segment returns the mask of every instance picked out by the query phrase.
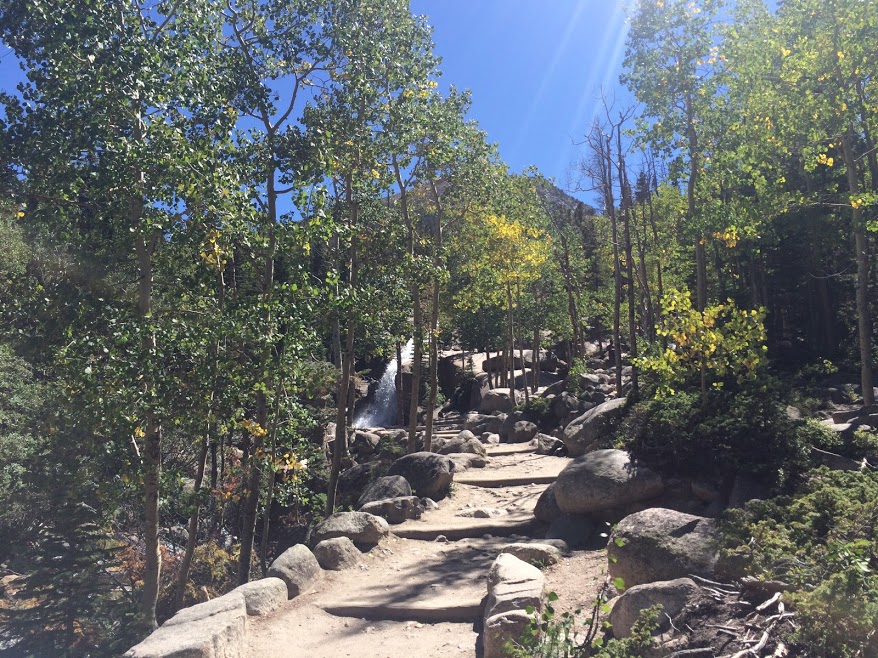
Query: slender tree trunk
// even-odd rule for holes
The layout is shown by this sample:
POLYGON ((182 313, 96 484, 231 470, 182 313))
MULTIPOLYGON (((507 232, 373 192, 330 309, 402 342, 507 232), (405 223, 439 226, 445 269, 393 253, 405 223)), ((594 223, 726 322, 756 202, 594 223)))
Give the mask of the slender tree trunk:
MULTIPOLYGON (((868 299, 869 269, 868 239, 861 208, 852 206, 852 221, 855 244, 857 271, 856 301, 861 367, 861 385, 864 405, 871 405, 875 403, 873 383, 871 344, 871 324, 868 299)), ((848 186, 851 197, 857 198, 860 193, 859 182, 857 176, 857 163, 853 150, 853 141, 849 132, 843 138, 843 155, 847 171, 848 186)))
MULTIPOLYGON (((333 514, 336 504, 338 479, 340 475, 341 465, 347 453, 347 405, 349 397, 349 389, 353 372, 353 363, 355 328, 353 320, 348 320, 348 324, 345 334, 345 340, 341 356, 341 373, 337 390, 336 429, 327 495, 327 506, 325 512, 327 518, 333 514)), ((358 274, 358 242, 355 233, 351 239, 351 251, 349 265, 349 281, 352 288, 356 287, 358 274)), ((351 205, 352 226, 357 224, 358 210, 357 205, 351 205)))
POLYGON ((509 374, 509 386, 510 396, 514 405, 517 404, 515 386, 514 345, 514 331, 513 308, 513 301, 511 289, 511 285, 507 283, 507 295, 508 345, 507 350, 509 374))
POLYGON ((540 330, 537 326, 534 330, 532 366, 533 370, 533 386, 532 391, 535 396, 538 391, 540 379, 541 368, 540 364, 541 336, 540 330))
MULTIPOLYGON (((631 390, 632 398, 636 399, 638 392, 637 368, 633 360, 638 356, 635 314, 635 280, 633 262, 633 251, 630 228, 632 204, 630 187, 628 182, 624 156, 621 144, 621 133, 617 131, 617 157, 621 195, 621 210, 625 243, 626 265, 626 272, 628 280, 628 327, 629 353, 632 360, 631 390)), ((617 389, 617 395, 621 395, 622 391, 620 385, 617 389)), ((618 351, 621 352, 621 345, 618 351)))
MULTIPOLYGON (((527 373, 524 355, 523 345, 520 339, 519 344, 519 359, 522 371, 522 375, 525 404, 529 404, 530 396, 527 379, 527 373)), ((521 301, 520 286, 517 284, 516 295, 516 303, 518 310, 518 319, 519 335, 523 335, 523 330, 521 326, 521 301)))
MULTIPOLYGON (((689 142, 690 172, 687 184, 687 216, 692 225, 696 225, 696 202, 695 195, 697 183, 700 175, 699 152, 698 153, 699 143, 698 134, 695 127, 695 122, 693 104, 691 97, 687 97, 686 102, 687 124, 687 135, 689 142)), ((695 245, 696 269, 696 307, 698 311, 703 311, 707 303, 707 276, 705 246, 704 236, 699 233, 695 245)))
POLYGON ((209 442, 208 435, 204 436, 201 442, 193 490, 193 510, 189 518, 187 530, 188 534, 185 552, 177 576, 175 586, 175 593, 174 610, 178 610, 184 605, 185 587, 188 579, 192 561, 197 543, 198 525, 201 505, 200 498, 201 487, 204 478, 209 442))
POLYGON ((396 349, 397 371, 395 377, 395 383, 397 406, 396 412, 397 424, 400 426, 404 425, 404 415, 402 389, 402 357, 401 346, 398 341, 396 344, 396 349))
POLYGON ((429 367, 430 385, 425 425, 425 443, 424 450, 430 452, 432 448, 433 415, 435 410, 438 388, 438 330, 439 308, 440 284, 438 274, 441 267, 442 233, 442 207, 435 181, 431 181, 431 188, 436 206, 436 212, 433 239, 433 256, 434 278, 432 283, 431 312, 429 328, 429 367))
POLYGON ((486 370, 488 379, 489 389, 494 389, 493 378, 493 368, 490 367, 490 350, 485 350, 486 359, 485 363, 488 364, 488 367, 482 369, 486 370))
MULTIPOLYGON (((158 536, 160 524, 160 492, 162 427, 154 411, 147 408, 144 425, 144 448, 142 454, 144 493, 144 578, 140 610, 144 625, 153 629, 157 627, 156 612, 161 573, 161 556, 158 536)), ((145 322, 152 318, 153 266, 152 258, 157 240, 156 234, 144 234, 142 225, 144 209, 143 190, 146 183, 145 172, 136 168, 131 172, 135 191, 128 197, 128 214, 130 230, 136 232, 135 247, 138 274, 138 309, 141 320, 145 322)), ((138 143, 144 140, 144 127, 139 112, 133 122, 134 141, 138 143)), ((146 353, 154 356, 157 348, 156 335, 150 331, 144 339, 144 348, 146 353)), ((144 385, 145 393, 149 393, 153 383, 146 379, 144 385)))

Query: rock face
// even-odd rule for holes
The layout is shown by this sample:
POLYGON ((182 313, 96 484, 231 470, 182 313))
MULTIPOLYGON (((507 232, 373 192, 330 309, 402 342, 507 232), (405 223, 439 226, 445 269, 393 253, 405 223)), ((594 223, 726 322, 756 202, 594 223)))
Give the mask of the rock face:
POLYGON ((273 577, 269 577, 250 582, 236 588, 233 592, 240 592, 244 597, 247 614, 251 616, 263 616, 271 613, 285 603, 288 599, 288 593, 286 584, 283 580, 273 577))
POLYGON ((559 474, 554 493, 560 511, 569 514, 586 514, 621 508, 629 504, 651 499, 661 494, 664 488, 662 479, 650 469, 632 464, 630 456, 627 452, 618 450, 598 450, 577 458, 559 474))
POLYGON ((570 456, 580 456, 597 448, 599 440, 611 432, 615 425, 622 417, 626 402, 626 398, 617 398, 600 404, 576 418, 565 428, 563 440, 567 446, 570 456))
POLYGON ((222 597, 182 610, 140 643, 125 653, 125 658, 243 658, 246 654, 246 635, 247 615, 244 597, 240 592, 234 591, 222 597))
POLYGON ((280 555, 272 564, 266 574, 270 577, 275 577, 284 581, 287 587, 288 598, 292 599, 301 594, 311 582, 315 580, 321 573, 320 565, 312 552, 303 544, 296 544, 280 555))
POLYGON ((361 554, 352 541, 346 537, 337 537, 319 542, 314 549, 314 554, 318 562, 323 569, 337 571, 351 568, 357 565, 361 558, 361 554))
POLYGON ((530 606, 537 610, 541 609, 545 578, 540 570, 509 553, 498 555, 488 574, 488 596, 485 603, 484 619, 483 654, 484 658, 500 658, 503 654, 502 647, 508 641, 518 637, 530 619, 524 609, 530 606))
POLYGON ((324 540, 339 537, 347 537, 355 544, 370 547, 379 543, 381 539, 387 536, 390 532, 388 523, 385 519, 365 512, 339 512, 331 516, 319 524, 314 530, 312 536, 312 541, 318 543, 324 540))
POLYGON ((479 409, 479 412, 483 414, 491 414, 495 412, 501 412, 508 413, 512 411, 515 405, 511 397, 508 392, 497 390, 491 390, 484 393, 479 409))
POLYGON ((383 518, 389 523, 394 524, 398 524, 410 519, 419 519, 424 511, 424 507, 419 498, 415 496, 404 496, 371 502, 361 507, 360 511, 383 518))
POLYGON ((558 562, 561 557, 561 552, 559 548, 550 544, 536 543, 516 543, 507 545, 501 549, 501 554, 510 554, 531 565, 539 567, 544 567, 552 565, 558 562))
POLYGON ((681 578, 669 581, 663 581, 638 585, 629 588, 615 601, 609 616, 615 638, 623 638, 628 636, 639 615, 640 611, 658 604, 662 606, 662 613, 659 618, 659 633, 667 630, 670 626, 669 616, 672 620, 691 599, 697 596, 700 590, 694 581, 688 578, 681 578))
POLYGON ((641 584, 682 578, 690 574, 711 578, 717 559, 717 533, 715 520, 660 508, 652 508, 626 516, 615 528, 608 543, 609 573, 612 578, 621 577, 628 588, 641 584))
POLYGON ((401 475, 409 482, 415 494, 420 497, 428 497, 434 500, 440 500, 448 494, 453 478, 455 469, 454 462, 446 456, 427 452, 419 452, 404 456, 393 463, 389 471, 389 475, 401 475))
POLYGON ((398 475, 393 476, 387 476, 378 478, 365 489, 359 499, 357 505, 358 508, 362 508, 365 504, 388 499, 408 496, 412 496, 412 488, 406 479, 398 475))

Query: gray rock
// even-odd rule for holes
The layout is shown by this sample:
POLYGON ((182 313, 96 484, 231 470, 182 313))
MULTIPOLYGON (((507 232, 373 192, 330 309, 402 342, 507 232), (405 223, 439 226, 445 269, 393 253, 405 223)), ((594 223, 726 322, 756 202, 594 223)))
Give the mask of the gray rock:
MULTIPOLYGON (((613 430, 623 416, 626 398, 618 398, 598 405, 575 419, 565 428, 564 441, 571 456, 579 456, 596 449, 601 439, 606 438, 613 430)), ((592 401, 597 402, 595 398, 596 394, 592 394, 592 401)))
POLYGON ((504 649, 507 642, 515 640, 521 637, 531 620, 530 616, 523 610, 516 610, 508 612, 497 614, 484 620, 483 629, 483 658, 503 658, 508 655, 504 649))
POLYGON ((356 430, 353 435, 350 442, 350 450, 358 459, 370 456, 375 453, 377 447, 380 441, 380 436, 376 433, 370 432, 363 430, 356 430))
POLYGON ((455 437, 446 441, 436 452, 440 454, 446 455, 454 453, 468 453, 483 456, 487 455, 484 445, 470 432, 465 430, 455 437))
POLYGON ((538 499, 534 509, 534 516, 540 521, 550 523, 564 514, 558 506, 555 494, 555 489, 557 482, 552 482, 547 487, 538 499))
MULTIPOLYGON (((126 658, 243 658, 246 654, 246 636, 247 614, 243 596, 238 592, 235 598, 236 602, 232 607, 202 616, 203 611, 190 616, 189 621, 174 623, 167 622, 141 642, 124 654, 126 658)), ((193 610, 190 608, 180 612, 193 610)))
POLYGON ((290 600, 301 594, 311 582, 315 580, 321 573, 320 566, 311 550, 303 544, 296 544, 277 557, 268 569, 267 576, 279 578, 284 581, 287 587, 287 595, 290 600))
POLYGON ((418 497, 414 496, 405 496, 371 502, 361 507, 359 511, 380 517, 392 524, 398 524, 410 519, 419 519, 424 511, 424 507, 418 497))
POLYGON ((553 455, 562 456, 566 455, 567 451, 565 444, 560 440, 554 437, 540 433, 539 432, 535 437, 537 443, 536 454, 543 455, 553 455))
POLYGON ((517 410, 506 415, 503 420, 498 431, 502 443, 511 441, 511 436, 514 431, 515 424, 524 419, 523 411, 517 410))
POLYGON ((482 507, 473 509, 463 510, 455 515, 459 517, 489 519, 507 515, 507 510, 498 508, 482 507))
POLYGON ((690 578, 680 578, 673 580, 650 583, 629 587, 615 602, 609 616, 609 621, 612 625, 613 633, 616 638, 623 638, 628 636, 641 610, 657 605, 663 607, 660 615, 658 632, 664 632, 670 628, 670 618, 672 619, 681 612, 688 602, 699 595, 700 589, 690 578))
POLYGON ((340 512, 334 514, 319 524, 312 533, 312 540, 315 544, 327 539, 338 537, 348 537, 354 544, 369 547, 377 544, 390 533, 388 522, 380 517, 364 512, 340 512))
POLYGON ((561 550, 557 547, 551 544, 534 542, 536 543, 516 543, 505 546, 500 550, 501 554, 508 553, 527 563, 540 568, 552 565, 558 562, 561 557, 561 550))
POLYGON ((374 482, 367 486, 363 493, 358 500, 357 507, 361 508, 368 503, 394 498, 404 497, 412 495, 412 488, 408 482, 403 476, 396 475, 377 478, 374 482))
POLYGON ((711 578, 713 574, 717 559, 717 541, 718 535, 715 520, 660 508, 652 508, 626 516, 615 528, 608 543, 609 573, 612 578, 621 577, 628 588, 641 584, 685 577, 690 574, 711 578))
POLYGON ((660 477, 648 468, 632 464, 629 453, 618 450, 598 450, 577 458, 560 473, 556 482, 555 495, 560 511, 569 514, 586 514, 621 508, 628 504, 652 499, 661 494, 664 486, 660 477))
POLYGON ((426 511, 439 509, 439 504, 432 499, 428 497, 423 497, 419 500, 426 511))
POLYGON ((488 596, 485 603, 485 619, 501 613, 533 606, 537 610, 541 609, 545 577, 539 569, 510 554, 500 553, 488 573, 488 596))
POLYGON ((515 404, 508 392, 495 389, 488 391, 483 395, 479 409, 479 413, 490 414, 497 411, 506 413, 510 412, 514 409, 515 404))
POLYGON ((537 425, 532 422, 524 420, 518 420, 514 425, 509 437, 510 443, 526 443, 535 437, 538 431, 537 425))
POLYGON ((360 562, 361 554, 352 541, 346 537, 336 537, 321 541, 314 547, 314 554, 318 562, 323 569, 337 571, 352 568, 360 562))
POLYGON ((238 592, 243 595, 246 607, 247 614, 251 616, 262 616, 270 614, 284 604, 288 599, 288 592, 286 584, 283 580, 275 577, 268 577, 249 582, 234 589, 231 593, 238 592))
POLYGON ((486 432, 481 435, 480 440, 483 444, 500 444, 500 434, 495 433, 486 432))
POLYGON ((734 508, 741 507, 747 502, 751 500, 762 500, 768 497, 769 493, 769 489, 767 485, 759 480, 751 476, 743 474, 738 474, 735 478, 731 491, 729 495, 728 506, 734 508))
POLYGON ((470 453, 451 453, 447 455, 455 464, 455 473, 459 473, 464 472, 470 468, 483 468, 487 465, 488 461, 487 457, 481 455, 470 453))
POLYGON ((422 497, 429 497, 435 500, 439 500, 447 496, 453 479, 455 468, 454 462, 446 456, 427 452, 419 452, 404 456, 393 463, 389 471, 389 475, 401 475, 409 482, 415 495, 422 497))
POLYGON ((166 621, 164 625, 171 626, 199 621, 213 616, 242 610, 246 613, 246 604, 244 594, 238 591, 233 591, 211 600, 185 608, 179 611, 172 617, 166 621))
POLYGON ((469 413, 464 420, 464 429, 474 432, 477 430, 481 432, 484 425, 491 416, 490 415, 475 413, 469 413))

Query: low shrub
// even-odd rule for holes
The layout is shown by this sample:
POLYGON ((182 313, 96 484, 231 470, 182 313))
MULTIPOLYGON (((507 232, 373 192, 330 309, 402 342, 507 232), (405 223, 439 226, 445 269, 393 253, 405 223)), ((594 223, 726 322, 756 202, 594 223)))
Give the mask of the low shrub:
POLYGON ((871 472, 844 472, 819 469, 803 482, 796 494, 765 501, 752 501, 743 510, 729 510, 721 525, 723 534, 722 563, 729 576, 751 575, 787 583, 793 592, 785 597, 798 612, 798 628, 790 638, 806 656, 837 658, 878 655, 878 537, 876 531, 878 514, 878 474, 871 472))
POLYGON ((666 475, 683 476, 715 474, 749 473, 777 484, 804 470, 810 446, 823 444, 831 439, 831 433, 817 423, 791 419, 773 392, 754 389, 710 391, 705 398, 696 393, 682 393, 643 401, 633 406, 617 434, 617 444, 666 475))

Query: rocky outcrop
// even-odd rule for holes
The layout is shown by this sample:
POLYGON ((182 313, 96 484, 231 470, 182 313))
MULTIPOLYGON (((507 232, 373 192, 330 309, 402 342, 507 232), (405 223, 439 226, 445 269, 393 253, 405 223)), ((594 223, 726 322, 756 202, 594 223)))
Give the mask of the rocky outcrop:
POLYGON ((576 457, 587 453, 598 448, 600 440, 607 437, 613 430, 623 415, 626 402, 626 398, 617 398, 600 404, 576 418, 565 428, 563 440, 567 446, 570 456, 576 457))
POLYGON ((346 537, 336 537, 321 541, 314 548, 314 554, 321 567, 326 570, 337 571, 352 568, 359 563, 362 555, 351 540, 346 537))
POLYGON ((683 578, 691 574, 710 578, 713 574, 717 559, 717 541, 718 535, 715 520, 660 508, 652 508, 626 516, 615 528, 608 543, 609 573, 612 578, 621 577, 628 588, 645 583, 683 578))
POLYGON ((385 519, 366 512, 340 512, 332 515, 318 525, 312 533, 312 541, 318 543, 324 540, 339 537, 348 537, 356 546, 370 547, 379 543, 390 531, 388 523, 385 519))
POLYGON ((439 500, 445 497, 449 492, 455 470, 454 462, 446 456, 427 452, 419 452, 407 455, 393 463, 389 471, 389 475, 401 475, 409 482, 415 495, 439 500))
POLYGON ((541 609, 545 578, 540 570, 509 553, 498 555, 488 574, 488 594, 485 604, 484 616, 483 653, 484 658, 500 658, 503 654, 503 645, 510 640, 518 638, 530 619, 524 609, 532 607, 536 610, 541 609))
POLYGON ((469 430, 464 430, 458 435, 441 443, 441 446, 435 451, 439 454, 447 455, 454 453, 467 453, 479 455, 484 457, 487 454, 484 445, 469 430))
POLYGON ((380 477, 366 487, 358 501, 357 507, 361 508, 368 503, 394 498, 403 497, 412 495, 412 489, 407 480, 403 477, 398 475, 390 476, 380 477))
POLYGON ((267 576, 281 579, 287 585, 288 598, 292 599, 298 596, 317 578, 321 575, 320 566, 311 550, 303 544, 296 544, 277 557, 268 569, 267 576))
POLYGON ((628 453, 620 450, 598 450, 577 458, 560 473, 555 484, 554 494, 560 511, 569 514, 588 514, 623 509, 626 505, 652 499, 660 495, 664 488, 661 477, 649 469, 634 463, 628 453))
POLYGON ((559 439, 539 432, 535 437, 536 443, 536 454, 541 455, 566 456, 567 452, 565 444, 559 439))
POLYGON ((538 428, 536 424, 532 422, 524 420, 518 420, 514 425, 509 435, 509 441, 512 443, 526 443, 535 437, 538 431, 538 428))
POLYGON ((628 636, 641 611, 655 605, 659 605, 663 608, 660 614, 658 631, 663 632, 669 628, 671 621, 686 605, 690 600, 698 596, 700 590, 694 581, 688 578, 680 578, 673 580, 648 583, 628 588, 613 604, 608 620, 612 626, 613 633, 616 638, 623 638, 628 636))
POLYGON ((538 499, 534 508, 534 515, 538 520, 546 523, 550 523, 564 514, 559 507, 556 499, 555 492, 557 481, 548 485, 538 499))

